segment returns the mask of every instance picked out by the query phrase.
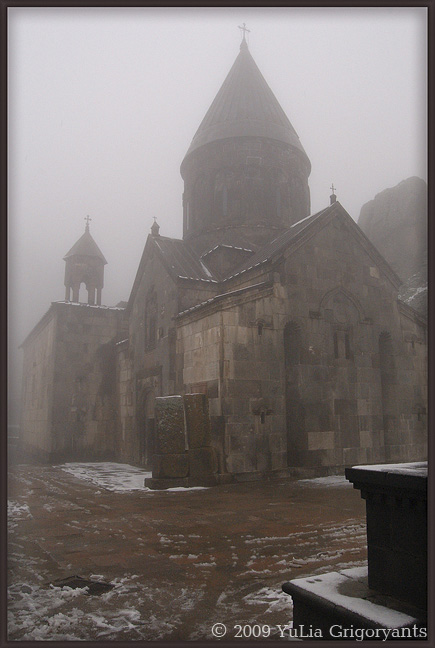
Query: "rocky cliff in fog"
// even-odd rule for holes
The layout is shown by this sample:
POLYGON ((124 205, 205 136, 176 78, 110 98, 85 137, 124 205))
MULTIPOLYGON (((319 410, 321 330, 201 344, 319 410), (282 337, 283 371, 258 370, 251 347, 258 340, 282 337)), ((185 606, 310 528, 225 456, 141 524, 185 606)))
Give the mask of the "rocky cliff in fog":
POLYGON ((400 182, 397 186, 387 189, 376 195, 374 199, 363 205, 358 221, 359 226, 403 281, 399 296, 405 302, 423 314, 427 314, 427 185, 421 178, 412 177, 400 182))

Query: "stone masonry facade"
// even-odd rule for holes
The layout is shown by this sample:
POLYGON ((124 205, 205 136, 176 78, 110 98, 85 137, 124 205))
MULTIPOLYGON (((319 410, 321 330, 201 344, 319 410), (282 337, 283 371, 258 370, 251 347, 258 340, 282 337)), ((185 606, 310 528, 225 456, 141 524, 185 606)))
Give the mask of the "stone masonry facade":
POLYGON ((195 134, 180 168, 183 179, 183 240, 162 236, 157 221, 151 227, 128 300, 111 309, 100 305, 106 261, 88 229, 66 255, 66 302, 55 302, 24 342, 24 370, 22 438, 23 449, 44 460, 119 460, 154 469, 153 479, 196 479, 196 470, 208 464, 215 481, 300 473, 329 474, 356 464, 417 461, 427 459, 427 329, 425 319, 398 298, 401 280, 334 196, 323 210, 311 215, 308 179, 312 166, 295 130, 264 79, 243 40, 238 57, 195 134), (164 427, 160 409, 170 396, 182 420, 190 397, 207 419, 207 444, 166 451, 160 447, 164 427), (88 304, 78 302, 83 283, 88 293, 88 304))

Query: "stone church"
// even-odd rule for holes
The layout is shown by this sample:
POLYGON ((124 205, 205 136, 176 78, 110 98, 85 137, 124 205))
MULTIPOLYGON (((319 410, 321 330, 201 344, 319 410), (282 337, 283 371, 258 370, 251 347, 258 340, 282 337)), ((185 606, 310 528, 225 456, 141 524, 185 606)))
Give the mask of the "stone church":
POLYGON ((298 136, 258 68, 244 39, 236 60, 199 127, 180 167, 183 180, 183 239, 166 238, 155 221, 147 239, 128 302, 112 307, 101 306, 105 259, 86 226, 85 233, 65 256, 65 302, 54 302, 24 342, 24 374, 22 428, 22 449, 45 460, 116 460, 151 467, 155 432, 155 397, 199 393, 207 395, 211 426, 211 438, 221 481, 277 474, 329 474, 355 464, 412 461, 426 459, 426 376, 427 336, 425 319, 398 298, 400 279, 332 193, 329 205, 316 214, 310 214, 310 161, 298 136), (84 283, 88 298, 80 302, 80 289, 84 283))

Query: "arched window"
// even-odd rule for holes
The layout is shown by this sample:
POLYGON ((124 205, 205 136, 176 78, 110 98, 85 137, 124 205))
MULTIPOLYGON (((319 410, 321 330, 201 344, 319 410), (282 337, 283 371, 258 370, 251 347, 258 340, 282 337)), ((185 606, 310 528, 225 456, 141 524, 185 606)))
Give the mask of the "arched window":
POLYGON ((229 207, 229 192, 232 181, 232 173, 228 170, 221 170, 215 175, 214 190, 214 205, 215 217, 225 217, 228 215, 229 207))
POLYGON ((209 185, 205 175, 201 175, 196 181, 194 186, 192 212, 190 220, 191 227, 197 225, 198 223, 203 222, 207 219, 207 209, 209 202, 208 197, 209 185))

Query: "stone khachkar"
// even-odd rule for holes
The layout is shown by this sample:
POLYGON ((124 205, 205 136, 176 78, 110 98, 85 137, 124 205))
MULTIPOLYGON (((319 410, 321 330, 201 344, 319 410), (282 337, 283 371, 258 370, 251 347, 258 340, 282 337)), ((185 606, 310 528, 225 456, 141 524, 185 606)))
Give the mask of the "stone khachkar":
POLYGON ((427 639, 427 462, 417 463, 356 466, 345 470, 346 478, 359 490, 366 503, 368 558, 368 566, 345 569, 339 571, 296 579, 282 585, 283 590, 293 597, 293 628, 311 627, 320 631, 323 639, 345 638, 354 639, 359 635, 349 633, 361 632, 360 639, 427 639))
POLYGON ((184 396, 177 395, 165 397, 157 397, 155 403, 156 434, 155 443, 155 452, 152 463, 153 467, 152 478, 145 478, 145 486, 154 489, 164 489, 176 487, 211 486, 218 484, 217 471, 217 464, 215 452, 211 445, 210 421, 207 396, 203 394, 188 394, 184 396))

